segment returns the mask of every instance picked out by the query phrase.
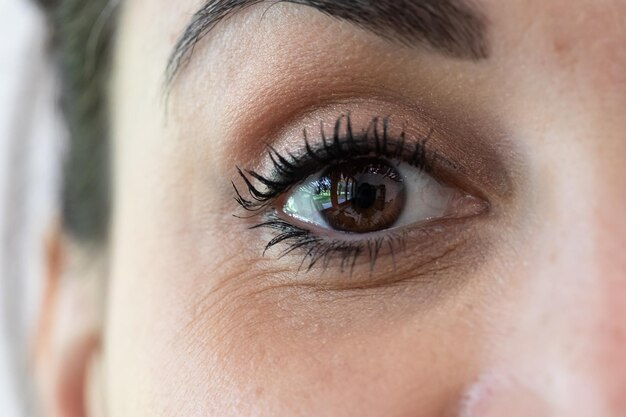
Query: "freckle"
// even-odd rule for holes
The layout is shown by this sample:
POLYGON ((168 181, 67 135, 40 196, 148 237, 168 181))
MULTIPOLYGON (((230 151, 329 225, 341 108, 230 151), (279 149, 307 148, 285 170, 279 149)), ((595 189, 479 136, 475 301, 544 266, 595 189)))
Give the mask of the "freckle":
POLYGON ((560 37, 560 38, 555 39, 553 43, 553 49, 555 53, 558 57, 563 58, 567 55, 571 49, 571 42, 564 38, 560 37))
POLYGON ((255 391, 255 395, 257 398, 261 398, 264 394, 264 388, 262 387, 257 387, 255 391))
POLYGON ((556 251, 552 251, 549 257, 549 262, 553 264, 557 262, 558 255, 556 251))

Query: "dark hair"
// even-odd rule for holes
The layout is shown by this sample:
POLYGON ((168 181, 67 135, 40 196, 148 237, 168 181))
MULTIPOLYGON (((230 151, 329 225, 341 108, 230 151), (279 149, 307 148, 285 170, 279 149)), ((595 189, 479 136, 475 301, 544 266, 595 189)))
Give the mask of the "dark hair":
POLYGON ((63 167, 62 212, 64 228, 71 236, 81 241, 99 243, 106 239, 110 212, 109 171, 110 148, 109 137, 108 88, 117 0, 39 0, 48 12, 52 29, 52 41, 55 58, 57 62, 62 86, 60 100, 69 133, 69 145, 63 167))

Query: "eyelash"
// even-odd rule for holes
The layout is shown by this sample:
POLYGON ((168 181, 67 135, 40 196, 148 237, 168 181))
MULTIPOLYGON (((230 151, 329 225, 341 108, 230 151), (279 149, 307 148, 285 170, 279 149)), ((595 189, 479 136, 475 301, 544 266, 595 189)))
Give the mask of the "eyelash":
POLYGON ((405 162, 419 170, 431 173, 434 161, 441 159, 436 153, 427 150, 427 144, 433 132, 432 127, 424 139, 415 142, 414 147, 407 144, 405 130, 396 136, 389 136, 389 118, 374 117, 365 131, 355 134, 353 130, 350 114, 339 116, 335 124, 332 139, 327 138, 322 123, 320 128, 322 141, 317 147, 311 145, 306 130, 303 132, 304 140, 304 152, 297 155, 290 153, 282 154, 268 144, 267 151, 272 167, 272 174, 265 176, 251 170, 237 169, 246 186, 249 197, 244 197, 233 181, 236 202, 245 210, 252 213, 248 218, 262 215, 262 221, 250 227, 251 230, 268 229, 278 233, 265 247, 263 254, 279 244, 284 243, 288 246, 279 254, 280 258, 299 250, 305 253, 298 272, 302 270, 310 271, 315 265, 322 264, 325 270, 333 258, 339 257, 342 272, 348 267, 353 270, 359 257, 363 255, 368 255, 371 270, 373 270, 382 248, 387 246, 394 261, 396 249, 404 247, 405 233, 400 231, 352 242, 322 238, 307 230, 294 225, 280 218, 272 205, 277 199, 314 174, 332 165, 352 160, 359 157, 370 156, 405 162), (262 186, 263 190, 254 184, 254 180, 262 186))

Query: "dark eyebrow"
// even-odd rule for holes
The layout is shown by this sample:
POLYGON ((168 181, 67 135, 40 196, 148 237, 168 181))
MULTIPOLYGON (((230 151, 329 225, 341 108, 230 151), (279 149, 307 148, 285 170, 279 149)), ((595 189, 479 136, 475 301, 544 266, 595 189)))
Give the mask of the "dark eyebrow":
MULTIPOLYGON (((485 18, 477 7, 464 0, 275 0, 267 3, 291 3, 312 7, 327 15, 350 22, 385 38, 409 46, 428 44, 436 50, 446 55, 461 59, 478 60, 488 58, 489 52, 486 37, 487 23, 485 18)), ((177 42, 169 59, 166 73, 168 85, 189 58, 196 44, 220 22, 229 16, 251 6, 264 2, 264 0, 207 0, 203 7, 196 13, 177 42)))

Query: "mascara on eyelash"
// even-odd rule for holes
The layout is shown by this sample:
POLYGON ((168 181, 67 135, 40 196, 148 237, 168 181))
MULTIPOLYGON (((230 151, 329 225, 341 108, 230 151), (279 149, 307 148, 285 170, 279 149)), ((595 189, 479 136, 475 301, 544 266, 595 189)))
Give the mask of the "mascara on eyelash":
POLYGON ((289 246, 279 253, 278 258, 282 258, 300 249, 304 250, 304 255, 296 273, 303 271, 308 272, 321 263, 324 269, 328 267, 333 257, 338 254, 340 262, 339 266, 342 273, 347 269, 352 273, 360 256, 367 255, 371 274, 382 249, 386 247, 395 263, 395 254, 398 248, 405 248, 405 233, 399 233, 375 238, 360 242, 325 241, 308 231, 293 225, 281 219, 274 213, 270 213, 265 216, 265 221, 249 228, 252 230, 266 228, 279 233, 264 247, 263 256, 271 249, 284 242, 289 242, 289 246))
POLYGON ((304 143, 304 152, 298 156, 288 152, 286 157, 268 144, 268 157, 273 167, 273 173, 268 176, 263 176, 254 171, 237 169, 248 189, 249 197, 244 197, 233 182, 237 203, 245 210, 253 213, 251 217, 262 214, 263 220, 249 229, 268 229, 277 233, 267 244, 262 252, 264 256, 271 249, 282 243, 288 245, 279 255, 279 259, 301 249, 304 255, 298 271, 304 270, 309 271, 320 262, 326 269, 332 258, 338 255, 342 273, 348 266, 352 272, 359 256, 368 256, 371 273, 383 247, 388 249, 395 264, 395 250, 404 247, 404 234, 395 232, 385 236, 350 242, 324 239, 307 230, 292 224, 280 218, 271 206, 274 200, 321 169, 343 162, 366 156, 384 157, 405 162, 424 172, 431 172, 433 163, 442 160, 436 153, 427 151, 427 144, 434 130, 430 129, 426 137, 416 142, 412 150, 407 143, 405 129, 396 137, 389 137, 389 117, 375 117, 365 130, 355 135, 349 113, 339 117, 334 126, 332 139, 326 138, 323 123, 320 124, 321 144, 316 147, 311 145, 306 130, 303 131, 304 143), (261 189, 253 183, 255 179, 265 190, 261 189))
POLYGON ((404 127, 397 137, 389 137, 389 117, 374 117, 366 129, 355 135, 349 113, 339 117, 334 126, 332 139, 327 138, 322 121, 320 125, 321 144, 316 147, 311 145, 306 129, 303 131, 304 145, 304 152, 298 156, 289 152, 286 157, 273 147, 267 144, 267 153, 274 171, 266 177, 255 171, 237 168, 238 173, 245 183, 249 197, 244 197, 234 182, 232 183, 235 193, 235 201, 248 212, 259 212, 266 208, 276 198, 319 170, 331 165, 354 158, 368 156, 384 157, 405 162, 421 171, 430 173, 434 162, 443 160, 436 152, 428 151, 427 144, 435 130, 432 126, 425 138, 415 142, 413 149, 408 146, 404 127), (253 183, 254 179, 265 189, 263 190, 253 183))

